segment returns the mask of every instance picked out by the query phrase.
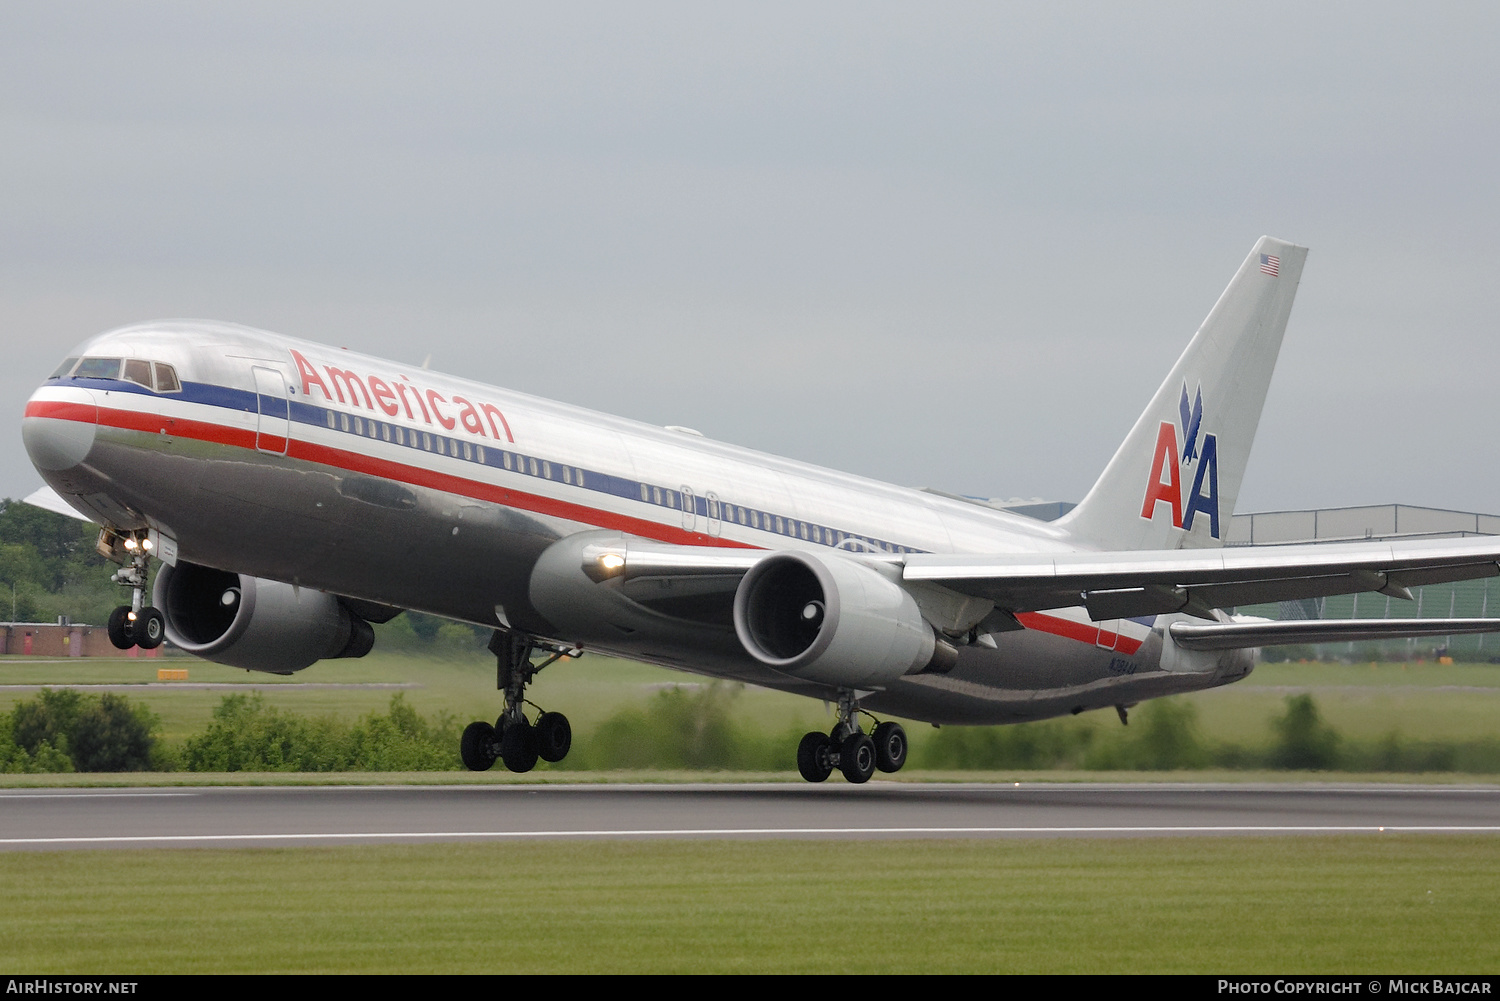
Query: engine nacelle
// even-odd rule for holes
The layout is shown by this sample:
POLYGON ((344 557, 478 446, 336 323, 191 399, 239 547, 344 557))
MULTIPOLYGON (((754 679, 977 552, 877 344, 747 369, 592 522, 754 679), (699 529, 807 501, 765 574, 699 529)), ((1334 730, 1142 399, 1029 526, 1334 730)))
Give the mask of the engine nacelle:
POLYGON ((153 590, 153 603, 164 614, 167 639, 179 648, 207 660, 236 667, 285 675, 324 659, 364 656, 373 647, 374 635, 369 623, 349 611, 334 595, 179 561, 175 566, 163 566, 158 573, 153 590))
POLYGON ((923 618, 912 595, 875 568, 850 558, 789 551, 767 556, 744 575, 735 595, 734 622, 738 637, 747 651, 764 665, 797 678, 848 688, 875 688, 908 674, 951 669, 957 654, 923 618))

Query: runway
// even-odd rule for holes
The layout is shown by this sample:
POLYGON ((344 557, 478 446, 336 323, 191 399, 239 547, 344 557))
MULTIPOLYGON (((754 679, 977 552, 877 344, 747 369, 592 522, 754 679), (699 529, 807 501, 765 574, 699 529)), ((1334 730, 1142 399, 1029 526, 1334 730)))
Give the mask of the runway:
POLYGON ((1500 833, 1500 786, 1100 784, 929 784, 878 782, 866 786, 767 784, 546 785, 333 787, 253 787, 7 790, 0 793, 0 851, 97 848, 223 847, 610 838, 936 838, 1299 835, 1400 832, 1500 833))

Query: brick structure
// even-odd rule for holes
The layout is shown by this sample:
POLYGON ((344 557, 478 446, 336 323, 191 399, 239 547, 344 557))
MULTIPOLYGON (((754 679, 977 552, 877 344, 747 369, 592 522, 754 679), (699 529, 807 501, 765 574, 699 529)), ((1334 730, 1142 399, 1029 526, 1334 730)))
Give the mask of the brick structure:
POLYGON ((68 623, 0 623, 0 654, 51 657, 139 657, 154 658, 162 654, 162 649, 144 650, 133 648, 128 651, 120 651, 111 643, 104 627, 84 624, 68 623))

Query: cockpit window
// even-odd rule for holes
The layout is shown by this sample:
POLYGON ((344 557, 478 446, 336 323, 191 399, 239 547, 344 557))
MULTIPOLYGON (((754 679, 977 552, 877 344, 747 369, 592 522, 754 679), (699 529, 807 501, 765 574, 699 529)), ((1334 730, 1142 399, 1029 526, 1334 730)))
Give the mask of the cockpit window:
POLYGON ((83 358, 73 374, 74 378, 86 378, 115 379, 119 378, 121 366, 121 358, 83 358))
POLYGON ((177 392, 181 389, 174 367, 165 363, 155 362, 155 377, 156 391, 160 393, 177 392))
POLYGON ((147 361, 136 359, 126 359, 124 363, 124 379, 138 384, 148 389, 152 388, 152 381, 151 364, 147 361))
POLYGON ((79 360, 76 355, 65 360, 59 367, 49 378, 52 379, 59 379, 65 377, 73 368, 79 360))

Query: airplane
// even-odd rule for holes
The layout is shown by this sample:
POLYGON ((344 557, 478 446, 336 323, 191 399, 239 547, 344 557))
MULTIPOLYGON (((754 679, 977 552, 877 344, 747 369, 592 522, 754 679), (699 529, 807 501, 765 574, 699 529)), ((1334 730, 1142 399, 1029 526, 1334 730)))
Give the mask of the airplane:
POLYGON ((569 753, 572 725, 556 710, 529 716, 526 690, 540 669, 588 650, 807 696, 837 706, 835 725, 803 737, 795 754, 801 776, 816 783, 838 771, 853 784, 902 768, 910 745, 898 717, 940 725, 999 725, 1114 707, 1123 721, 1139 701, 1227 684, 1250 674, 1257 646, 1500 630, 1500 619, 1271 622, 1229 613, 1238 605, 1372 591, 1409 599, 1411 586, 1500 575, 1500 538, 1224 549, 1224 540, 1306 256, 1306 247, 1261 237, 1081 504, 1049 523, 948 494, 896 486, 712 440, 688 428, 654 426, 226 322, 164 321, 121 327, 83 342, 29 398, 21 425, 25 447, 47 486, 30 500, 99 524, 99 550, 121 566, 113 578, 132 593, 107 624, 116 647, 153 647, 165 640, 208 661, 281 674, 371 650, 374 624, 411 609, 490 628, 503 707, 497 720, 470 723, 459 747, 466 768, 524 771, 569 753))

